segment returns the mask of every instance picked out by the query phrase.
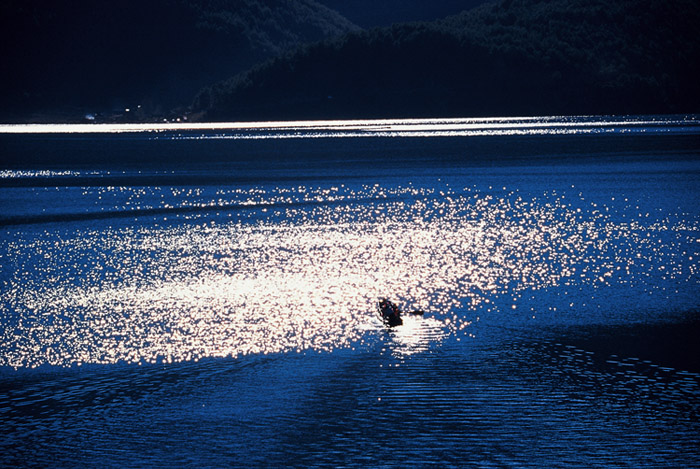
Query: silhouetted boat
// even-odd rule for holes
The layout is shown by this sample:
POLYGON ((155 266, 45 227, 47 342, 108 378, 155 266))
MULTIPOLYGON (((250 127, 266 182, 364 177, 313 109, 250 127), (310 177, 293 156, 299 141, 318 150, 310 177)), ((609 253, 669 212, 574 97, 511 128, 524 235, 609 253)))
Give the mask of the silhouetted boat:
POLYGON ((403 324, 403 321, 401 317, 401 312, 396 304, 386 299, 387 298, 383 298, 378 301, 377 305, 378 311, 382 320, 387 326, 392 327, 398 326, 403 324))

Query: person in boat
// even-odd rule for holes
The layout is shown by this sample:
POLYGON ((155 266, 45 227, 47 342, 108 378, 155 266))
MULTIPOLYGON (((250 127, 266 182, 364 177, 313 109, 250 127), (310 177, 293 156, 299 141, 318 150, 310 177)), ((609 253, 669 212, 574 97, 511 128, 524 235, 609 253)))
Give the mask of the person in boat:
POLYGON ((379 306, 382 317, 389 325, 399 325, 403 322, 400 316, 400 311, 396 304, 390 301, 385 298, 382 298, 379 303, 379 306))

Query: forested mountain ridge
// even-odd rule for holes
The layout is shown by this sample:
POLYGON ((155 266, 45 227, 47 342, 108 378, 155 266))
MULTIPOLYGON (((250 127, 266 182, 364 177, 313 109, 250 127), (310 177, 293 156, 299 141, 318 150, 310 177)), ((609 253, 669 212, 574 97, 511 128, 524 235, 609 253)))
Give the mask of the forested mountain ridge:
POLYGON ((700 4, 693 0, 622 0, 615 2, 600 0, 504 0, 435 22, 406 24, 350 34, 339 39, 318 43, 271 61, 201 91, 192 108, 204 120, 449 116, 490 116, 562 114, 608 114, 700 112, 700 90, 695 81, 700 74, 699 46, 700 4))
POLYGON ((320 3, 336 11, 354 23, 366 29, 383 26, 389 26, 395 23, 436 20, 468 10, 493 0, 382 0, 316 0, 320 3))
POLYGON ((171 107, 190 104, 193 96, 201 87, 226 78, 298 45, 359 30, 356 26, 337 13, 312 0, 124 0, 114 2, 83 0, 57 2, 42 0, 5 0, 0 3, 0 50, 3 58, 2 91, 0 106, 0 117, 36 113, 72 112, 83 109, 103 110, 144 104, 162 111, 171 107))

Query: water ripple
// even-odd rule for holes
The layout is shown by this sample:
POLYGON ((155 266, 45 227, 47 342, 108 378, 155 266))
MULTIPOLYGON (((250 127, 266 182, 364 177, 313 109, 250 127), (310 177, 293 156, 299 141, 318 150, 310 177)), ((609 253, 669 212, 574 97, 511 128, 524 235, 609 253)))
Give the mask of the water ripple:
MULTIPOLYGON (((681 309, 685 291, 690 302, 698 287, 697 269, 699 221, 689 215, 641 213, 633 201, 591 202, 577 189, 533 195, 503 189, 456 188, 431 184, 428 189, 419 186, 307 187, 217 190, 221 204, 246 204, 246 209, 211 215, 210 208, 184 213, 173 224, 154 211, 154 221, 144 225, 127 220, 111 226, 67 225, 51 230, 16 228, 6 230, 0 245, 2 260, 2 366, 21 366, 173 362, 303 350, 328 351, 364 343, 377 296, 392 296, 407 309, 428 310, 429 316, 395 333, 397 355, 407 355, 441 341, 447 333, 468 338, 478 317, 508 314, 513 322, 552 318, 586 321, 599 316, 625 318, 627 296, 647 295, 646 309, 666 311, 672 296, 681 309)), ((146 211, 155 198, 150 195, 141 205, 146 211)), ((201 201, 211 200, 211 194, 202 192, 201 201)), ((120 194, 107 187, 103 195, 120 194)), ((183 200, 192 201, 191 188, 183 200)))

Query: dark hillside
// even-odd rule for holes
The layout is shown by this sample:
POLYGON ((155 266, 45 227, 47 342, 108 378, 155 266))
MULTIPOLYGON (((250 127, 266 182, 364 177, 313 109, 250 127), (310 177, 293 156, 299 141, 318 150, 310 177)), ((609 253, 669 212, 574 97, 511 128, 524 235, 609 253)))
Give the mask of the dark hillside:
POLYGON ((194 109, 203 119, 224 120, 230 119, 461 116, 571 114, 611 114, 697 112, 700 108, 700 89, 695 82, 700 74, 699 46, 700 4, 693 0, 621 0, 615 3, 601 0, 510 0, 478 8, 444 20, 429 23, 397 25, 388 28, 353 34, 341 39, 317 44, 270 62, 202 91, 195 102, 194 109))
POLYGON ((395 23, 423 21, 431 21, 453 15, 494 0, 380 0, 318 0, 319 2, 338 12, 356 24, 364 28, 369 28, 381 26, 389 26, 395 23))
POLYGON ((1 117, 26 116, 31 113, 73 113, 83 110, 102 111, 142 104, 155 111, 190 103, 193 96, 201 87, 244 70, 256 63, 304 43, 342 34, 359 29, 335 12, 311 0, 121 0, 112 2, 81 0, 55 2, 46 0, 6 0, 0 3, 0 46, 3 59, 1 117))

